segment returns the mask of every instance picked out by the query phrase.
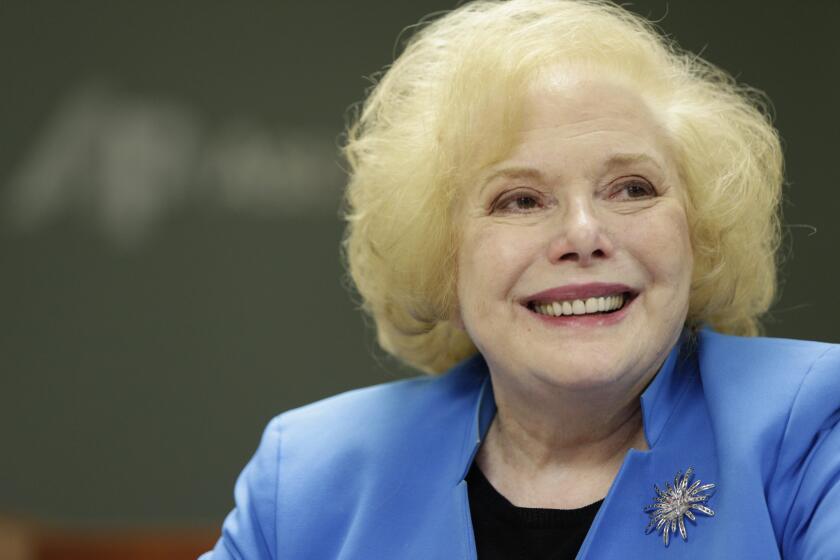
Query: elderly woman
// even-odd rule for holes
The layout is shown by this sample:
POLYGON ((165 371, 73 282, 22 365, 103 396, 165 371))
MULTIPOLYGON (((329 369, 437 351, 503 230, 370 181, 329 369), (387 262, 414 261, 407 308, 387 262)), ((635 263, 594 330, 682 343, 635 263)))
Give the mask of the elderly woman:
POLYGON ((347 393, 279 416, 269 424, 258 451, 236 483, 236 505, 210 558, 350 559, 643 558, 840 558, 840 348, 830 344, 757 338, 758 319, 774 299, 782 159, 778 137, 753 93, 710 64, 673 46, 647 22, 606 1, 513 0, 469 3, 420 29, 374 89, 349 132, 346 254, 349 270, 386 351, 433 375, 347 393))

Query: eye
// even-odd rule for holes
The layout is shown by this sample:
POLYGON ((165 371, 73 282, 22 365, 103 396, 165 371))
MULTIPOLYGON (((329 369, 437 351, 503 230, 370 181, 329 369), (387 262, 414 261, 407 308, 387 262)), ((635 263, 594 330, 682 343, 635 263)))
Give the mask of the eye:
POLYGON ((521 195, 516 197, 510 204, 521 210, 527 210, 532 209, 538 206, 538 202, 535 197, 528 195, 521 195))
POLYGON ((626 200, 643 199, 657 196, 657 191, 649 182, 643 179, 636 178, 620 183, 613 191, 610 196, 611 199, 622 199, 626 200))
POLYGON ((520 191, 514 193, 509 196, 501 196, 492 207, 493 211, 520 213, 532 211, 541 207, 541 201, 539 196, 533 193, 520 191))

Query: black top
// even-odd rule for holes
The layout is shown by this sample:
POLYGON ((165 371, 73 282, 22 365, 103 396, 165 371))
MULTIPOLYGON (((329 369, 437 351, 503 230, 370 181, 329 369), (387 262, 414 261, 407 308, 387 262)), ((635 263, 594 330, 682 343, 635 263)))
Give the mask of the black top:
POLYGON ((478 560, 574 560, 576 555, 603 500, 578 509, 568 510, 518 507, 512 504, 492 486, 474 462, 467 476, 469 500, 478 560))

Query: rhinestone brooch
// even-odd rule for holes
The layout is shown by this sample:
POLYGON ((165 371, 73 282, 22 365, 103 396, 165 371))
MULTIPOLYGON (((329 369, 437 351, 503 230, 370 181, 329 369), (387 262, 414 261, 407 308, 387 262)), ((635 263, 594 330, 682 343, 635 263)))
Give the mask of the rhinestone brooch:
POLYGON ((693 468, 689 467, 683 476, 681 471, 675 476, 673 487, 668 482, 664 491, 654 484, 656 495, 654 504, 645 507, 644 511, 648 513, 650 520, 644 534, 648 534, 653 530, 661 532, 665 547, 669 545, 670 536, 678 530, 683 540, 687 540, 687 534, 684 520, 685 516, 694 523, 696 519, 693 510, 708 516, 714 516, 715 512, 704 504, 712 495, 703 493, 716 487, 714 483, 701 484, 699 479, 688 486, 694 473, 693 468))

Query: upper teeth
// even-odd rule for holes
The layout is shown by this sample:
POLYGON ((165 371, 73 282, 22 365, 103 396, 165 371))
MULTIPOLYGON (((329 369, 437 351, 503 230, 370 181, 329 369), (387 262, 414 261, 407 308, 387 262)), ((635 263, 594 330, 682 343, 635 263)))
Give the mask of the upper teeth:
POLYGON ((609 296, 584 299, 538 303, 534 305, 534 310, 542 314, 554 316, 571 315, 581 315, 594 313, 611 311, 622 307, 624 300, 623 294, 609 296))

